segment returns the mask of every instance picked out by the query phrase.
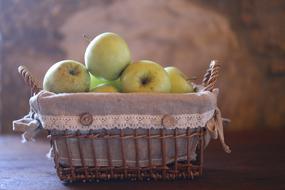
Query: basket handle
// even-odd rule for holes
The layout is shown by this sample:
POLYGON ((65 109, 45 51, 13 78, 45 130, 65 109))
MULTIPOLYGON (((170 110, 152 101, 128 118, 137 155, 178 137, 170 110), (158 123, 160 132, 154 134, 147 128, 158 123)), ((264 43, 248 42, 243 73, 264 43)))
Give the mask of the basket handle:
POLYGON ((18 72, 21 76, 25 82, 31 89, 32 94, 36 94, 42 89, 40 88, 39 88, 37 84, 33 78, 29 70, 24 66, 19 66, 18 68, 18 72))
POLYGON ((212 60, 210 63, 209 68, 205 74, 203 79, 203 83, 202 83, 205 88, 203 89, 207 91, 212 91, 214 88, 216 83, 219 76, 220 69, 221 67, 218 61, 216 60, 212 60))

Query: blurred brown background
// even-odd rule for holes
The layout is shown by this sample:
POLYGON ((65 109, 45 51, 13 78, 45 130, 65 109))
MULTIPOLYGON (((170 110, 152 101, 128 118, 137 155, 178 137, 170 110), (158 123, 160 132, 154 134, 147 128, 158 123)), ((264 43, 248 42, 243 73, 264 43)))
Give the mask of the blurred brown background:
POLYGON ((223 115, 232 120, 230 129, 267 128, 285 127, 285 1, 281 0, 266 1, 262 0, 214 0, 210 1, 202 0, 95 0, 87 0, 83 1, 75 0, 41 0, 0 0, 0 94, 1 132, 6 133, 11 133, 11 121, 20 118, 28 112, 28 106, 29 90, 18 75, 17 70, 18 65, 26 65, 40 83, 47 69, 54 63, 63 59, 73 59, 83 62, 83 57, 87 42, 82 38, 83 34, 94 36, 102 32, 109 31, 116 32, 126 39, 132 52, 133 60, 148 59, 158 62, 165 66, 174 64, 188 75, 202 77, 211 59, 221 60, 222 66, 222 72, 218 86, 221 90, 219 102, 223 115))

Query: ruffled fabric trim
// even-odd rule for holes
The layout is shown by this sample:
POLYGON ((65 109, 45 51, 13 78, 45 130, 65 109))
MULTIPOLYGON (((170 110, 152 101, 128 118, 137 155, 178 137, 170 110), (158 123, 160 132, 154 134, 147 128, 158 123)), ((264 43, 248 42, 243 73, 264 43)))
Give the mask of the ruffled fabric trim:
POLYGON ((40 119, 42 124, 45 129, 70 130, 85 130, 108 129, 122 129, 129 128, 134 129, 141 128, 148 129, 152 128, 156 129, 168 127, 166 128, 171 129, 177 128, 181 129, 192 128, 205 127, 207 122, 212 118, 215 112, 215 109, 199 114, 187 114, 171 115, 175 122, 173 125, 165 126, 161 123, 164 115, 147 115, 135 114, 113 115, 100 115, 92 116, 93 122, 88 126, 83 126, 80 122, 79 116, 61 116, 41 115, 39 119, 40 119))

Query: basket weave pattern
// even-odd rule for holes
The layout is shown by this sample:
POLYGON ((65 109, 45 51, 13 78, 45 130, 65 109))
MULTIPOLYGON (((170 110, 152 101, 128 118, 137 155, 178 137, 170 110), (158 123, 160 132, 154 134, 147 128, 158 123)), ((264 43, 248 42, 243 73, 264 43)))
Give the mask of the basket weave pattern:
POLYGON ((71 135, 67 134, 59 135, 51 135, 51 141, 54 148, 54 159, 58 175, 61 180, 78 180, 101 179, 107 180, 108 179, 136 179, 140 180, 152 178, 153 179, 165 179, 188 178, 193 178, 194 176, 198 176, 202 174, 203 154, 201 147, 204 147, 204 129, 200 128, 197 132, 191 132, 188 128, 184 134, 178 134, 177 129, 173 129, 173 134, 166 135, 165 129, 160 129, 158 134, 152 134, 151 129, 147 129, 147 133, 142 135, 138 134, 137 129, 133 129, 133 134, 127 134, 126 136, 124 129, 120 129, 119 135, 112 135, 106 129, 104 133, 93 133, 91 130, 89 134, 81 134, 79 133, 71 135), (107 154, 108 162, 106 167, 98 166, 98 162, 96 152, 95 140, 101 140, 105 142, 107 149, 107 154), (122 162, 121 166, 113 166, 111 140, 118 140, 121 154, 122 162), (131 167, 127 164, 126 155, 128 150, 126 148, 126 140, 134 142, 135 152, 135 164, 131 167), (141 168, 140 163, 139 156, 141 152, 139 148, 139 140, 147 140, 147 149, 146 149, 148 157, 147 162, 147 166, 141 168), (170 139, 174 140, 174 149, 175 153, 173 163, 167 164, 166 160, 166 139, 170 139), (155 140, 159 140, 161 148, 160 149, 162 164, 157 165, 151 156, 153 151, 151 143, 155 140), (187 139, 187 158, 183 161, 178 161, 178 153, 179 149, 177 141, 182 138, 187 139), (86 159, 83 152, 84 148, 82 142, 83 137, 84 138, 89 140, 92 152, 92 166, 90 166, 86 163, 86 159), (68 161, 64 166, 60 160, 60 155, 61 151, 56 148, 58 140, 64 140, 66 146, 61 149, 65 149, 67 152, 68 161), (195 162, 191 162, 190 153, 191 139, 195 137, 198 139, 198 146, 196 150, 197 158, 195 162), (80 156, 80 166, 75 166, 72 153, 76 148, 80 156), (71 148, 69 141, 71 138, 76 142, 77 146, 71 148))

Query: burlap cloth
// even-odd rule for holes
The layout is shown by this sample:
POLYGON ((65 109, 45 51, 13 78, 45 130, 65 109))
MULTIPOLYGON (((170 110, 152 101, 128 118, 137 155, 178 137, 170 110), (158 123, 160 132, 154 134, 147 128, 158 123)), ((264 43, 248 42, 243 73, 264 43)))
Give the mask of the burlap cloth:
MULTIPOLYGON (((25 132, 23 137, 28 140, 32 139, 35 134, 43 128, 51 131, 52 135, 62 134, 63 132, 72 134, 79 131, 82 134, 91 132, 95 134, 101 133, 107 130, 109 134, 119 134, 119 129, 125 129, 125 134, 133 134, 135 128, 140 136, 147 133, 147 129, 152 129, 152 134, 159 134, 159 129, 166 128, 166 134, 173 134, 176 128, 179 134, 183 134, 187 128, 193 133, 202 127, 206 127, 205 142, 206 147, 211 138, 217 139, 219 137, 226 152, 230 152, 229 147, 225 144, 224 140, 222 119, 220 111, 217 106, 218 89, 214 89, 213 92, 205 91, 196 93, 180 94, 140 93, 84 93, 56 94, 45 91, 42 91, 30 99, 30 113, 22 119, 13 122, 14 130, 25 132), (80 121, 82 115, 87 113, 92 121, 86 125, 80 121)), ((92 140, 88 139, 81 139, 86 166, 93 166, 91 143, 96 147, 97 162, 98 166, 108 166, 107 151, 107 147, 105 140, 99 139, 92 140)), ((110 142, 112 162, 113 166, 122 166, 122 159, 119 140, 111 139, 110 142)), ((134 140, 125 139, 126 152, 126 165, 135 166, 135 144, 134 140)), ((137 141, 140 150, 139 155, 139 165, 142 167, 147 166, 148 162, 147 141, 144 137, 137 141)), ((77 166, 81 165, 80 154, 76 138, 68 138, 68 144, 71 150, 73 165, 77 166)), ((151 140, 153 164, 159 165, 162 164, 160 138, 151 140)), ((67 152, 64 139, 55 140, 55 148, 59 155, 60 163, 64 165, 68 165, 67 152)), ((171 163, 174 159, 175 149, 174 140, 170 138, 165 138, 166 150, 166 159, 167 163, 171 163)), ((178 138, 177 143, 179 148, 178 155, 178 160, 184 160, 186 157, 187 138, 178 138)), ((196 155, 195 151, 198 143, 198 137, 192 137, 190 145, 191 160, 196 160, 196 155)))

